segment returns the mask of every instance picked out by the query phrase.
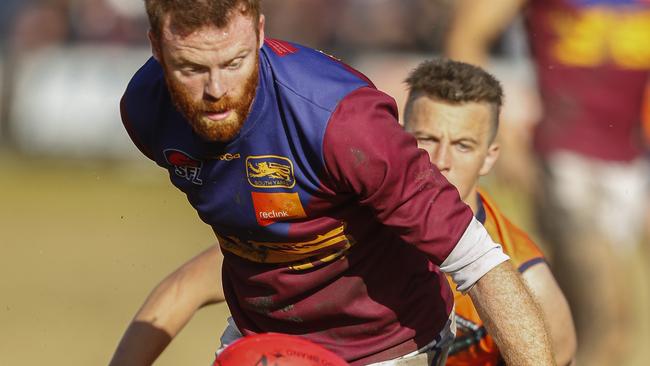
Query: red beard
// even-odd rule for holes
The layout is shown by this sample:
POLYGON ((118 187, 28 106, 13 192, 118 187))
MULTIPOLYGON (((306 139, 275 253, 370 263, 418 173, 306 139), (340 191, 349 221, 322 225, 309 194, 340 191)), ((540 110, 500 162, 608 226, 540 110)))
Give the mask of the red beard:
POLYGON ((217 101, 207 101, 204 99, 199 102, 194 102, 190 94, 184 86, 168 77, 168 72, 165 70, 165 77, 172 100, 176 107, 185 117, 195 132, 205 140, 215 142, 228 142, 234 139, 241 129, 249 113, 255 95, 259 77, 258 75, 259 65, 258 57, 256 57, 254 70, 245 82, 242 94, 238 99, 237 96, 227 95, 217 101), (218 121, 210 120, 204 115, 207 113, 216 113, 228 111, 229 109, 231 113, 226 119, 218 121))

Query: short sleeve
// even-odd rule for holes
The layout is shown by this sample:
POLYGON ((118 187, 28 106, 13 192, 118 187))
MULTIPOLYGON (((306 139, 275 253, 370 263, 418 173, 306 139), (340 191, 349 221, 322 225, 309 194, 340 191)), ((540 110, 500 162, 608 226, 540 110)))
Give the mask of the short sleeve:
POLYGON ((443 262, 464 233, 472 218, 471 209, 461 201, 457 191, 430 162, 426 152, 417 148, 416 140, 402 129, 397 120, 397 110, 394 100, 385 94, 373 88, 363 87, 352 92, 340 102, 331 117, 324 135, 323 152, 326 169, 335 191, 351 193, 357 196, 360 204, 370 207, 380 222, 394 229, 404 241, 414 245, 427 254, 432 262, 439 265, 443 262))

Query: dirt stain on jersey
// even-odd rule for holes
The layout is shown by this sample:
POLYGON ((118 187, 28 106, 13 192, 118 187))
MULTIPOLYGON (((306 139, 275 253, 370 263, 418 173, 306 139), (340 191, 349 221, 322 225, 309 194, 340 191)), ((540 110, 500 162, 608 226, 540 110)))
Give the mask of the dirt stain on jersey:
POLYGON ((367 161, 367 157, 365 153, 362 151, 358 149, 353 148, 349 151, 352 153, 354 159, 354 163, 355 167, 357 167, 363 164, 367 161))

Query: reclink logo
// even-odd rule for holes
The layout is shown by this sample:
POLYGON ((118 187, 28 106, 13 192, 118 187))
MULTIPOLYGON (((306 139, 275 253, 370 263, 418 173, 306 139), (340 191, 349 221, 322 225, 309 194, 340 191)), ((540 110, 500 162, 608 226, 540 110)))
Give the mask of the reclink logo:
POLYGON ((172 149, 168 149, 164 151, 165 158, 169 164, 174 167, 174 173, 178 176, 187 180, 196 185, 202 185, 202 180, 200 179, 200 175, 203 163, 202 162, 179 150, 172 149))
POLYGON ((255 187, 260 188, 292 188, 295 184, 295 180, 293 166, 292 162, 288 158, 279 156, 268 155, 262 156, 251 156, 247 157, 246 161, 247 177, 250 184, 255 187))
POLYGON ((267 226, 277 222, 305 218, 306 214, 299 197, 298 193, 273 193, 251 192, 255 212, 256 220, 260 226, 267 226))

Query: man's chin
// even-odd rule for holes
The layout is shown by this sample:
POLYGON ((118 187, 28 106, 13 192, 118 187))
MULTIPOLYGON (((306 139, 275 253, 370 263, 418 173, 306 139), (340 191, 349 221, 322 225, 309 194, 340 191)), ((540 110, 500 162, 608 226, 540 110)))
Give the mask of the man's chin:
POLYGON ((201 122, 197 125, 193 126, 194 131, 203 139, 209 142, 215 142, 226 143, 232 141, 238 134, 243 124, 235 120, 216 121, 206 118, 202 118, 201 122))

